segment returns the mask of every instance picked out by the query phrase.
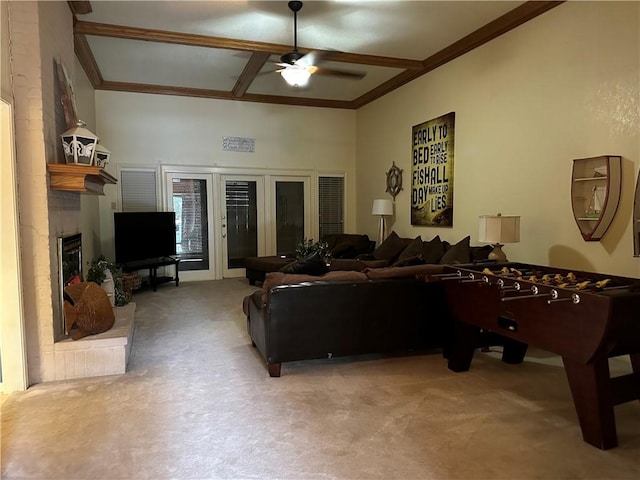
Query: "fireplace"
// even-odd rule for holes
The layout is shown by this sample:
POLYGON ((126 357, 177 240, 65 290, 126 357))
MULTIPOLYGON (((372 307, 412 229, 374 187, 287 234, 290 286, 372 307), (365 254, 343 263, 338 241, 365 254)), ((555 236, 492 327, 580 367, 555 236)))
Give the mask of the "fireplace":
MULTIPOLYGON (((78 283, 82 281, 82 241, 81 232, 74 235, 59 237, 58 242, 59 276, 61 311, 64 311, 63 307, 64 297, 64 287, 73 284, 78 283)), ((61 332, 65 332, 65 322, 63 313, 62 318, 61 332)))

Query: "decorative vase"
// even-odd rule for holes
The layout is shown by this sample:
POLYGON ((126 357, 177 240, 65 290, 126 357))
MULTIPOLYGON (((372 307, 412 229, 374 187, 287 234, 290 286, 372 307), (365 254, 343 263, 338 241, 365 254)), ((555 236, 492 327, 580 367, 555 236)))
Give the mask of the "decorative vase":
POLYGON ((104 270, 105 278, 100 286, 106 293, 112 307, 114 307, 116 298, 115 297, 115 289, 113 277, 111 272, 108 268, 104 270))

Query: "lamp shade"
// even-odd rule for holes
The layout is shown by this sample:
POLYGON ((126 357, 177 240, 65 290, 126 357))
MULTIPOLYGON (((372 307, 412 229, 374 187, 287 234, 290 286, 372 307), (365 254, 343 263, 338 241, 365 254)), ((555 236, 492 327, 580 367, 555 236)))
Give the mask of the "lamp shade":
POLYGON ((95 147, 98 141, 98 137, 87 129, 84 122, 79 121, 75 126, 62 134, 61 137, 66 163, 92 165, 94 159, 95 147))
POLYGON ((479 217, 479 236, 478 240, 482 242, 503 244, 501 243, 516 243, 520 241, 520 216, 504 215, 499 214, 497 215, 483 215, 479 217))
POLYGON ((305 86, 307 83, 311 74, 305 67, 297 65, 293 65, 284 68, 281 72, 281 75, 289 85, 296 87, 305 86))
POLYGON ((393 204, 391 200, 385 199, 377 199, 373 201, 372 215, 384 215, 389 216, 393 215, 393 204))

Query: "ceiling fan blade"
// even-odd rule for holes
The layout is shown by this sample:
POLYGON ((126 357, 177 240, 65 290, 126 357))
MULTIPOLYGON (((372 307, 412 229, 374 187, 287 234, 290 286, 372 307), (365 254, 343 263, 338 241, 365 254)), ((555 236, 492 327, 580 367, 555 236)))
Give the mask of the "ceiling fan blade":
POLYGON ((321 62, 322 62, 325 55, 321 52, 315 50, 306 54, 296 61, 295 63, 301 63, 307 66, 317 66, 321 62))
POLYGON ((362 79, 366 76, 366 72, 348 70, 344 70, 325 67, 315 67, 315 71, 311 73, 319 75, 339 77, 356 80, 362 79))

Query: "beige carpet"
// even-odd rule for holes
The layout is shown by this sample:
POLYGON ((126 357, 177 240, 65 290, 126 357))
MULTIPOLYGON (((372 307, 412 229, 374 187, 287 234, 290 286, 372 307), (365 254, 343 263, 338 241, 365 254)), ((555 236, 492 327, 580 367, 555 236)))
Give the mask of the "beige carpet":
MULTIPOLYGON (((439 352, 416 356, 390 357, 373 356, 284 364, 281 378, 269 378, 261 357, 250 345, 241 308, 242 297, 253 290, 243 279, 164 285, 156 291, 137 294, 136 331, 127 375, 41 384, 9 397, 2 406, 2 479, 552 479, 640 479, 640 401, 616 407, 619 447, 605 452, 583 443, 565 376, 557 357, 535 349, 519 367, 500 363, 495 353, 477 353, 470 372, 450 373, 439 352)), ((628 371, 628 361, 612 361, 614 371, 628 371)))

